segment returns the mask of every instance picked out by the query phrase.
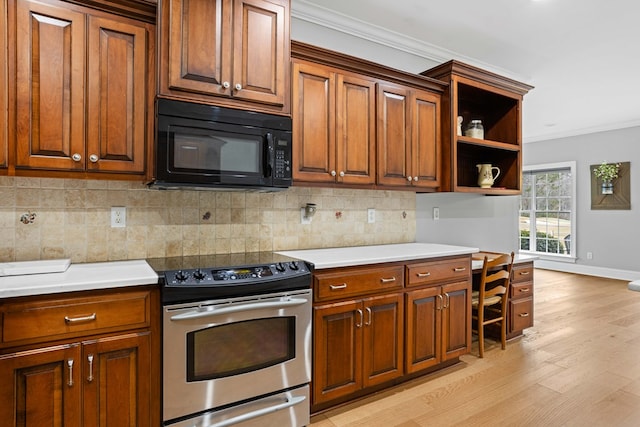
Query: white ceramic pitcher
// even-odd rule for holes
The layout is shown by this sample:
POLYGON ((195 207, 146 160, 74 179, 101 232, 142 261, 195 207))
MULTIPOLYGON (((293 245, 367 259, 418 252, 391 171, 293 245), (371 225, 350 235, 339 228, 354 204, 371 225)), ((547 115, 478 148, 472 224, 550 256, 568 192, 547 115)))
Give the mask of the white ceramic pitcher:
POLYGON ((500 174, 500 169, 489 164, 477 164, 476 166, 479 174, 478 179, 478 185, 482 188, 490 188, 494 183, 500 174), (493 173, 494 169, 496 171, 495 176, 493 173))

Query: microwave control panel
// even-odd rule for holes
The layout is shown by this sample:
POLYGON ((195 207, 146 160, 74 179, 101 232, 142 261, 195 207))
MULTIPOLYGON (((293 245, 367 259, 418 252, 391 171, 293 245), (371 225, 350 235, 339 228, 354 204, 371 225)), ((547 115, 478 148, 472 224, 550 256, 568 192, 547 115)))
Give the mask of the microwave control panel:
POLYGON ((274 177, 277 179, 287 179, 291 177, 291 160, 287 154, 291 151, 277 148, 283 145, 288 145, 288 141, 284 140, 278 140, 275 152, 275 166, 274 177))

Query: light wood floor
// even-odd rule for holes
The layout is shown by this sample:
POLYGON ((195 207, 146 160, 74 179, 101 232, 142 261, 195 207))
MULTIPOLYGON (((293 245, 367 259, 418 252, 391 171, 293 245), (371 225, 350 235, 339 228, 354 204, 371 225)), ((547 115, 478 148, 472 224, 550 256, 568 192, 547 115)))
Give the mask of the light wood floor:
POLYGON ((471 354, 463 356, 460 363, 439 373, 418 379, 348 405, 313 417, 311 427, 462 426, 640 426, 640 292, 628 291, 627 282, 536 269, 535 274, 535 326, 525 331, 524 336, 510 341, 504 351, 493 341, 485 340, 485 359, 476 358, 477 346, 475 342, 471 354))

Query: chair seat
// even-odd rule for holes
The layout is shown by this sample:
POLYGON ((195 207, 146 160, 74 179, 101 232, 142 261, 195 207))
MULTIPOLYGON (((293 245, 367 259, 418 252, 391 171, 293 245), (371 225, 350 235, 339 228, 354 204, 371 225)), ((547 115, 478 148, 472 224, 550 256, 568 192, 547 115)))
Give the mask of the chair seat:
MULTIPOLYGON (((496 304, 502 301, 502 297, 498 295, 495 296, 489 297, 484 299, 484 303, 483 306, 488 306, 496 304)), ((473 291, 472 294, 472 305, 473 307, 477 307, 479 302, 479 291, 473 291)))

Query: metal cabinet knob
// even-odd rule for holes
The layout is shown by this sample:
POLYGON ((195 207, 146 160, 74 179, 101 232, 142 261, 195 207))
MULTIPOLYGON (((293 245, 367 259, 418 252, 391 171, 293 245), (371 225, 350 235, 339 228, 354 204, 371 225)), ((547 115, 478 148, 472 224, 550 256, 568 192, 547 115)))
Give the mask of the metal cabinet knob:
POLYGON ((411 176, 408 176, 407 179, 410 183, 413 179, 411 176))
POLYGON ((418 180, 418 176, 416 176, 412 179, 417 182, 418 180))
POLYGON ((93 154, 89 156, 89 158, 92 163, 94 163, 98 162, 99 158, 97 155, 93 154))
POLYGON ((242 90, 242 85, 238 83, 235 85, 235 89, 238 91, 242 90))
POLYGON ((340 171, 340 174, 339 172, 340 177, 344 177, 345 175, 344 171, 340 171))
POLYGON ((230 87, 230 83, 227 81, 226 81, 222 83, 222 87, 225 89, 228 89, 230 87))
POLYGON ((79 153, 74 153, 72 156, 72 161, 73 159, 76 163, 77 162, 81 161, 82 157, 79 153))
POLYGON ((337 175, 335 170, 333 170, 330 172, 331 176, 335 176, 334 177, 337 175))

